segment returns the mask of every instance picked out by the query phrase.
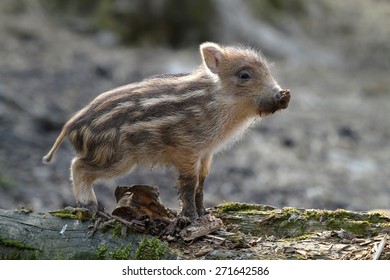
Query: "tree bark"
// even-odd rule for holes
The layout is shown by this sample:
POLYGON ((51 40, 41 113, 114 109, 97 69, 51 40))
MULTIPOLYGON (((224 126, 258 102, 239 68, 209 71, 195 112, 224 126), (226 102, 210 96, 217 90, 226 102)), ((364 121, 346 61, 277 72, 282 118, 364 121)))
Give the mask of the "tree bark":
POLYGON ((318 210, 304 210, 292 208, 275 209, 269 206, 235 203, 227 203, 211 209, 212 214, 221 219, 225 226, 224 230, 198 238, 191 242, 175 241, 168 243, 149 235, 126 231, 124 225, 117 221, 103 222, 92 236, 91 231, 95 221, 89 219, 82 221, 85 217, 69 214, 59 215, 55 213, 38 213, 26 210, 0 210, 0 259, 143 259, 175 259, 179 258, 192 259, 291 259, 311 259, 315 258, 326 259, 369 259, 375 257, 381 259, 390 259, 390 246, 387 235, 390 231, 390 217, 381 212, 355 212, 343 210, 330 211, 318 210), (377 250, 381 246, 381 253, 377 250))
POLYGON ((99 230, 91 236, 89 236, 91 229, 92 221, 81 221, 77 219, 67 218, 61 218, 54 216, 49 213, 38 213, 26 211, 12 210, 0 210, 0 259, 95 259, 104 258, 103 253, 117 249, 126 247, 131 245, 131 250, 135 251, 142 238, 142 234, 130 234, 125 237, 116 237, 112 230, 107 231, 99 230))

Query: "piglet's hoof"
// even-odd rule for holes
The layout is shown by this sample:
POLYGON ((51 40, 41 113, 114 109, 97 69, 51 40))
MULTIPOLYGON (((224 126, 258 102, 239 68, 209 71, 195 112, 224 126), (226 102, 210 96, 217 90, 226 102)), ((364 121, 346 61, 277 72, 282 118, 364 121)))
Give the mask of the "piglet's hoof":
POLYGON ((99 209, 97 204, 86 204, 78 203, 77 205, 78 207, 76 208, 80 209, 84 209, 84 211, 88 211, 92 217, 96 217, 97 213, 98 213, 99 209))
POLYGON ((181 214, 180 213, 180 217, 184 219, 188 219, 190 221, 196 221, 194 220, 198 219, 199 215, 198 215, 197 211, 193 210, 194 211, 190 211, 186 210, 188 211, 183 210, 181 214))
POLYGON ((163 237, 169 241, 172 241, 177 239, 180 238, 179 232, 183 229, 191 224, 191 220, 187 217, 183 216, 179 216, 173 220, 166 228, 161 234, 160 236, 163 237))
POLYGON ((222 220, 210 214, 206 214, 206 215, 200 217, 189 225, 182 229, 179 234, 180 234, 181 238, 185 240, 186 241, 190 241, 194 239, 199 237, 204 236, 222 228, 224 227, 222 220))

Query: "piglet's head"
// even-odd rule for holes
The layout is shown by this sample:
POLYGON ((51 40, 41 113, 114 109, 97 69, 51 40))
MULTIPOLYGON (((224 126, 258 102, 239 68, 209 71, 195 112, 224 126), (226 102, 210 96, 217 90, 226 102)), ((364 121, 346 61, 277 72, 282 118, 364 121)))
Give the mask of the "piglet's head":
POLYGON ((223 47, 214 43, 206 42, 201 45, 200 49, 204 64, 209 71, 211 75, 215 75, 219 78, 218 81, 223 92, 227 98, 232 97, 237 99, 238 104, 244 104, 245 108, 261 116, 265 116, 273 113, 279 110, 287 108, 291 97, 289 89, 282 89, 272 76, 267 62, 263 55, 258 51, 244 47, 223 47))

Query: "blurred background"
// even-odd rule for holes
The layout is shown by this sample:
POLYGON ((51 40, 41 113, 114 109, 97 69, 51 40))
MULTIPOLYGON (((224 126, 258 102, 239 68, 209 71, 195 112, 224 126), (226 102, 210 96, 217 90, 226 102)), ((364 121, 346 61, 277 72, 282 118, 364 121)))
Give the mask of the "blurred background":
MULTIPOLYGON (((170 0, 82 0, 1 0, 0 5, 0 208, 13 209, 19 206, 32 207, 40 212, 75 204, 69 179, 69 167, 73 152, 68 142, 64 142, 51 165, 42 165, 41 159, 51 147, 65 121, 100 93, 121 85, 137 81, 154 74, 187 72, 201 64, 198 47, 201 42, 213 41, 225 44, 241 43, 260 49, 272 64, 272 71, 281 86, 292 91, 292 99, 288 109, 264 119, 247 133, 240 142, 215 157, 210 176, 206 179, 205 202, 208 207, 227 201, 235 201, 268 204, 279 207, 290 206, 302 208, 348 209, 352 210, 389 209, 390 202, 390 2, 386 0, 320 0, 316 1, 302 0, 202 0, 192 1, 170 0)), ((173 169, 138 169, 122 179, 97 184, 95 188, 98 199, 111 211, 115 205, 114 190, 116 185, 151 184, 159 187, 163 203, 171 207, 178 207, 173 169)))

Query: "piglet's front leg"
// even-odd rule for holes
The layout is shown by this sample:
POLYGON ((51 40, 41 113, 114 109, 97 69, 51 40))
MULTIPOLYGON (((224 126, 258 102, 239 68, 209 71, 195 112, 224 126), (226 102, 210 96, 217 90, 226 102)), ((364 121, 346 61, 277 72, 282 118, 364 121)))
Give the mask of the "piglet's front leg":
POLYGON ((183 174, 179 174, 178 182, 177 184, 179 191, 179 197, 182 203, 182 209, 181 216, 184 216, 188 218, 192 221, 198 218, 198 214, 195 203, 195 191, 197 187, 198 183, 198 176, 194 174, 195 175, 183 174))
POLYGON ((210 167, 212 160, 212 155, 208 155, 204 157, 203 157, 200 162, 201 163, 200 168, 198 185, 197 185, 195 197, 195 203, 198 215, 201 216, 205 215, 206 213, 203 202, 203 191, 204 183, 206 178, 209 173, 210 167))

